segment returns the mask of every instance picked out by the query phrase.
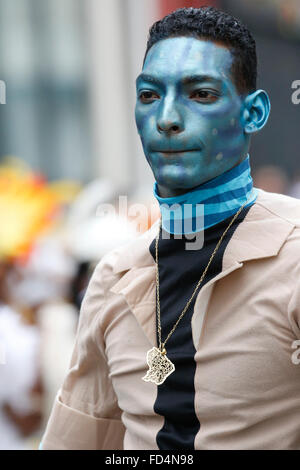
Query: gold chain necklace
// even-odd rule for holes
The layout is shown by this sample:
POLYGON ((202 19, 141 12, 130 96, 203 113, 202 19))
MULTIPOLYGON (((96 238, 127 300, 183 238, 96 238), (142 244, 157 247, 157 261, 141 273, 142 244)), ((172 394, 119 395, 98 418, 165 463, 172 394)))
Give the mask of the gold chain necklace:
POLYGON ((142 379, 147 382, 149 381, 158 385, 162 384, 171 373, 175 371, 175 366, 167 356, 165 346, 166 343, 174 332, 187 310, 195 294, 204 278, 209 267, 225 235, 248 201, 248 199, 240 208, 234 216, 228 226, 225 230, 216 246, 202 275, 194 290, 192 295, 172 328, 163 343, 161 337, 160 303, 159 298, 159 282, 158 259, 158 243, 162 222, 161 218, 157 237, 156 238, 156 282, 157 304, 158 337, 159 339, 159 348, 154 347, 147 352, 147 362, 149 369, 146 374, 142 379))

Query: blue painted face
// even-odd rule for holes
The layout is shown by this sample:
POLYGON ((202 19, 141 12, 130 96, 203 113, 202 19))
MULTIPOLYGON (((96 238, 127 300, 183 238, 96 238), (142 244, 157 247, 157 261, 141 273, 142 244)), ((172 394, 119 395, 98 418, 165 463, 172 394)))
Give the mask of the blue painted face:
POLYGON ((212 42, 189 37, 177 37, 159 41, 149 51, 141 74, 137 79, 137 99, 135 113, 137 128, 140 135, 145 155, 157 182, 159 193, 163 198, 183 193, 221 174, 239 163, 247 156, 249 145, 249 134, 244 132, 244 97, 239 94, 233 81, 231 70, 233 58, 228 48, 212 42))

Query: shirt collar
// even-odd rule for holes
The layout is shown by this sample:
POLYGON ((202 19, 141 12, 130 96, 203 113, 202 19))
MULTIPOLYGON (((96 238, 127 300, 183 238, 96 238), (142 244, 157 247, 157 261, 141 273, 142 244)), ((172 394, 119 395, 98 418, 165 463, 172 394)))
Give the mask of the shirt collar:
POLYGON ((207 182, 196 187, 180 195, 172 197, 163 197, 159 196, 157 182, 154 183, 153 192, 159 204, 162 220, 162 227, 166 232, 174 234, 190 234, 198 232, 213 226, 234 215, 241 206, 247 201, 246 207, 252 205, 255 201, 258 195, 257 190, 253 185, 250 166, 249 155, 238 165, 207 182))

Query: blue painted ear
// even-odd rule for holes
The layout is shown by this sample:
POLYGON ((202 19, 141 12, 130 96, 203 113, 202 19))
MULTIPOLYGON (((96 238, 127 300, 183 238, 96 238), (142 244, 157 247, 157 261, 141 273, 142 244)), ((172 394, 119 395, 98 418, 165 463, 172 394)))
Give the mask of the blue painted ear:
POLYGON ((266 123, 268 119, 270 112, 271 107, 269 98, 267 92, 263 90, 257 90, 250 94, 245 98, 244 103, 243 119, 244 125, 244 129, 245 133, 250 134, 256 133, 262 129, 266 123))

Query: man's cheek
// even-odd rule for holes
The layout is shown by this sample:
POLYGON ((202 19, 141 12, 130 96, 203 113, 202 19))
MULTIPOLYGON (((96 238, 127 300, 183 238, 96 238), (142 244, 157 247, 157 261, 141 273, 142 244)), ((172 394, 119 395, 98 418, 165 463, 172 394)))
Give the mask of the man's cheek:
POLYGON ((135 118, 136 122, 137 130, 140 136, 143 134, 145 120, 145 116, 144 113, 138 112, 138 110, 135 114, 135 118))
POLYGON ((234 146, 238 143, 243 140, 244 132, 243 134, 243 129, 238 121, 235 117, 225 118, 222 125, 212 130, 212 135, 215 136, 217 141, 222 145, 226 145, 231 144, 234 146))
POLYGON ((238 117, 232 115, 223 118, 222 120, 215 120, 206 131, 206 139, 207 149, 212 157, 217 160, 221 160, 224 158, 229 158, 239 153, 244 145, 244 137, 243 130, 239 122, 238 117))
POLYGON ((135 115, 136 123, 139 135, 144 137, 144 142, 152 135, 155 130, 156 123, 155 114, 155 110, 147 110, 143 109, 142 111, 138 109, 137 108, 135 115))

